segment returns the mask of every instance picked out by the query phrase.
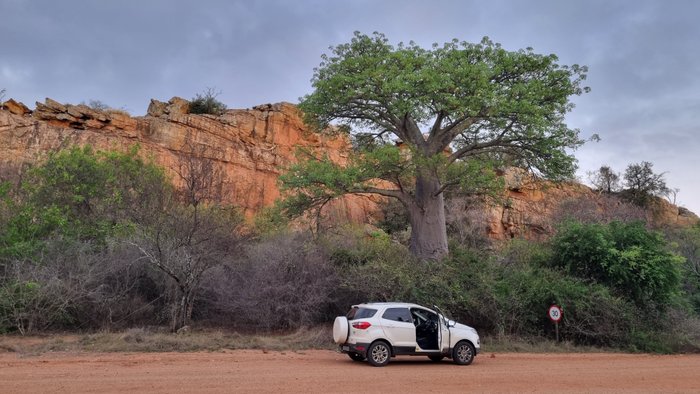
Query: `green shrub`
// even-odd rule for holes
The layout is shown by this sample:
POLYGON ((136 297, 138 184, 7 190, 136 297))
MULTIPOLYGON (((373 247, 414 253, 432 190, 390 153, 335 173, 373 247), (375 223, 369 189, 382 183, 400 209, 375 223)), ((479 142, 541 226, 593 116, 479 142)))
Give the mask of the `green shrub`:
POLYGON ((319 240, 329 257, 331 263, 337 271, 340 278, 340 283, 337 298, 337 312, 345 313, 347 307, 353 304, 375 301, 410 301, 411 290, 415 285, 417 278, 421 276, 421 265, 412 256, 406 247, 391 240, 387 234, 381 231, 367 233, 365 228, 349 227, 339 229, 336 233, 329 233, 319 240))
POLYGON ((662 306, 678 293, 680 280, 680 267, 685 259, 668 251, 666 243, 659 233, 647 230, 641 222, 629 223, 612 222, 607 225, 567 222, 559 231, 553 241, 552 263, 556 267, 561 267, 567 272, 582 279, 605 284, 618 294, 626 297, 640 305, 662 306))
POLYGON ((30 170, 23 188, 23 194, 12 215, 7 220, 7 228, 0 235, 0 255, 26 256, 34 250, 42 239, 55 236, 103 242, 107 236, 126 229, 134 222, 145 223, 158 212, 171 189, 162 170, 151 163, 145 161, 138 156, 138 147, 134 147, 125 153, 110 151, 94 151, 90 146, 76 147, 50 153, 46 161, 30 170))
POLYGON ((675 251, 680 255, 684 257, 685 261, 681 268, 681 284, 683 293, 683 298, 687 300, 695 315, 700 315, 700 224, 689 228, 679 229, 673 229, 668 232, 668 236, 671 241, 675 251))
POLYGON ((484 335, 527 338, 540 337, 554 338, 554 326, 545 314, 552 302, 560 305, 565 312, 560 326, 560 335, 563 340, 582 345, 607 346, 624 348, 632 345, 628 334, 634 329, 640 332, 654 332, 654 324, 639 317, 641 313, 632 301, 616 295, 606 286, 575 277, 542 265, 550 255, 545 245, 524 241, 513 242, 495 252, 492 256, 451 245, 452 256, 443 262, 434 264, 414 285, 414 294, 418 295, 416 300, 428 305, 437 304, 452 318, 475 327, 484 335))
POLYGON ((223 114, 228 109, 226 105, 217 99, 218 95, 222 92, 218 92, 211 88, 207 88, 204 92, 196 94, 195 97, 191 99, 190 103, 189 112, 193 114, 209 114, 218 116, 223 114))

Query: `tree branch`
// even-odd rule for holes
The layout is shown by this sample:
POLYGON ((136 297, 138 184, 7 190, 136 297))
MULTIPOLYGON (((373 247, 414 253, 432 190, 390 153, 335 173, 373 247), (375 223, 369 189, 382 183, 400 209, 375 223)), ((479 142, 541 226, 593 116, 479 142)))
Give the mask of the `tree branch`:
POLYGON ((505 140, 504 138, 506 134, 512 130, 515 120, 511 120, 511 121, 501 132, 498 136, 490 141, 480 143, 476 142, 472 144, 465 146, 451 154, 448 160, 451 163, 455 161, 470 151, 482 150, 486 148, 497 146, 507 146, 511 143, 520 140, 518 139, 511 139, 505 140))

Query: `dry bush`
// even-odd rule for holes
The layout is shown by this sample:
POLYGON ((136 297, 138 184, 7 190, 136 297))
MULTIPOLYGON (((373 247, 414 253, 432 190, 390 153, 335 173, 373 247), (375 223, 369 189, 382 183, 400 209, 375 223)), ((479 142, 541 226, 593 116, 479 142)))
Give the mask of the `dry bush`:
POLYGON ((208 289, 208 296, 212 303, 212 309, 204 318, 214 323, 225 324, 232 324, 236 326, 267 329, 291 328, 314 324, 324 320, 333 291, 337 288, 336 274, 325 253, 313 243, 308 235, 299 233, 277 235, 246 248, 243 261, 225 265, 211 271, 205 282, 208 289))
POLYGON ((688 316, 687 311, 675 310, 670 312, 669 321, 673 322, 668 329, 669 340, 671 343, 671 349, 673 352, 696 353, 700 353, 700 318, 696 316, 688 316))
POLYGON ((242 239, 235 233, 242 220, 236 211, 219 207, 190 206, 188 207, 174 207, 164 214, 161 220, 150 228, 140 229, 138 234, 128 240, 127 244, 140 254, 139 259, 162 274, 163 286, 168 288, 167 299, 170 306, 171 328, 174 331, 190 323, 202 282, 207 271, 228 261, 235 255, 242 239))
POLYGON ((475 198, 463 197, 453 197, 446 200, 445 205, 448 235, 462 246, 477 249, 482 249, 488 247, 490 243, 488 236, 488 223, 489 219, 484 204, 475 198))
POLYGON ((260 334, 252 333, 229 332, 220 330, 193 330, 185 334, 175 334, 163 329, 144 327, 133 328, 118 332, 99 332, 80 335, 73 334, 29 337, 6 335, 0 337, 0 352, 10 352, 25 356, 57 351, 70 352, 167 352, 214 351, 225 349, 261 349, 265 352, 270 351, 302 351, 308 349, 334 349, 330 325, 303 327, 289 332, 260 334))
POLYGON ((168 319, 164 311, 166 302, 164 295, 167 280, 158 272, 153 271, 141 260, 137 251, 122 244, 116 242, 107 249, 101 252, 92 274, 88 278, 88 286, 93 289, 89 297, 85 298, 77 312, 81 314, 75 316, 83 328, 120 329, 137 325, 154 325, 161 324, 168 319))
POLYGON ((139 228, 136 235, 126 242, 141 254, 140 258, 154 269, 162 273, 168 284, 167 298, 170 304, 171 330, 175 331, 190 324, 204 276, 209 270, 227 262, 236 255, 244 237, 241 230, 243 219, 236 208, 217 204, 225 198, 223 190, 224 175, 221 169, 210 159, 206 148, 188 145, 189 152, 178 159, 178 166, 175 170, 183 185, 182 190, 176 196, 179 201, 171 200, 164 211, 150 225, 139 228))
POLYGON ((614 221, 626 222, 641 221, 646 221, 646 210, 634 204, 613 195, 606 195, 604 194, 593 200, 587 197, 574 198, 562 201, 552 217, 554 223, 560 223, 566 220, 573 220, 585 223, 598 223, 605 224, 614 221))
POLYGON ((51 240, 44 244, 41 255, 34 260, 14 259, 5 263, 0 280, 0 330, 15 331, 24 334, 55 329, 84 329, 125 327, 135 324, 159 324, 157 309, 162 308, 162 302, 157 303, 159 296, 158 279, 149 272, 144 264, 138 262, 137 256, 123 249, 111 250, 100 249, 87 242, 71 242, 63 240, 51 240))
POLYGON ((89 245, 54 240, 46 243, 41 255, 35 260, 16 258, 6 261, 0 283, 0 330, 15 331, 23 334, 74 325, 75 320, 73 313, 78 304, 90 295, 91 290, 88 281, 95 258, 91 253, 89 245))

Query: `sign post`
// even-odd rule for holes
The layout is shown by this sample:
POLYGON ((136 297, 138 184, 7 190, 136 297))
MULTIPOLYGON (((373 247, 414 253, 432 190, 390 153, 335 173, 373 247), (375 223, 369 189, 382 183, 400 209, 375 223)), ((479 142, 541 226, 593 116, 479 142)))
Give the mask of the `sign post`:
POLYGON ((555 304, 552 304, 548 310, 548 317, 552 320, 555 325, 556 339, 557 342, 559 342, 559 333, 558 324, 562 317, 563 312, 561 308, 555 304))

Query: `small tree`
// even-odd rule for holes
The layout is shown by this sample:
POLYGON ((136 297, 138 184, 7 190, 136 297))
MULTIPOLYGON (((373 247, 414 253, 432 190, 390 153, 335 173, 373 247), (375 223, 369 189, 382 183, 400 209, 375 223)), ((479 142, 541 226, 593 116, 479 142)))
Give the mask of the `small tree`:
POLYGON ((171 329, 174 331, 189 324, 192 316, 195 300, 205 273, 212 268, 229 260, 232 253, 239 245, 241 240, 240 229, 242 218, 238 211, 231 207, 217 205, 223 181, 223 175, 201 151, 196 154, 186 154, 180 158, 176 171, 184 185, 179 201, 172 201, 170 206, 153 225, 143 229, 139 235, 131 240, 130 244, 139 250, 143 259, 153 267, 165 274, 175 286, 177 296, 171 301, 171 329))
POLYGON ((599 168, 599 170, 593 172, 589 172, 589 179, 594 187, 600 192, 611 193, 619 191, 620 187, 620 178, 619 174, 614 171, 608 166, 604 165, 599 168))
POLYGON ((196 94, 196 95, 190 102, 189 112, 193 114, 202 114, 221 115, 227 110, 227 106, 216 98, 221 94, 221 91, 217 91, 212 88, 207 88, 204 92, 196 94))
POLYGON ((652 169, 653 164, 644 160, 643 162, 628 165, 624 175, 625 183, 627 188, 626 193, 631 201, 641 206, 647 206, 651 203, 653 196, 662 196, 666 194, 668 190, 664 178, 665 173, 655 174, 652 169))
POLYGON ((366 35, 356 32, 351 42, 331 48, 332 54, 324 56, 312 79, 314 92, 304 97, 300 105, 309 124, 322 131, 333 121, 344 122, 372 135, 377 144, 359 144, 360 151, 352 157, 348 167, 342 167, 323 157, 306 156, 281 179, 285 187, 292 195, 288 202, 289 212, 298 213, 346 193, 371 193, 397 199, 407 212, 411 226, 410 250, 422 259, 440 259, 448 253, 444 200, 444 192, 449 189, 459 189, 478 194, 493 190, 494 167, 505 165, 522 166, 554 179, 570 177, 575 169, 575 159, 566 150, 583 144, 577 130, 567 127, 563 116, 574 107, 568 98, 588 90, 581 86, 587 67, 558 65, 556 55, 539 55, 530 50, 508 51, 486 38, 477 44, 454 41, 424 49, 413 43, 391 46, 383 34, 366 35), (401 147, 381 142, 392 139, 400 141, 401 147))

